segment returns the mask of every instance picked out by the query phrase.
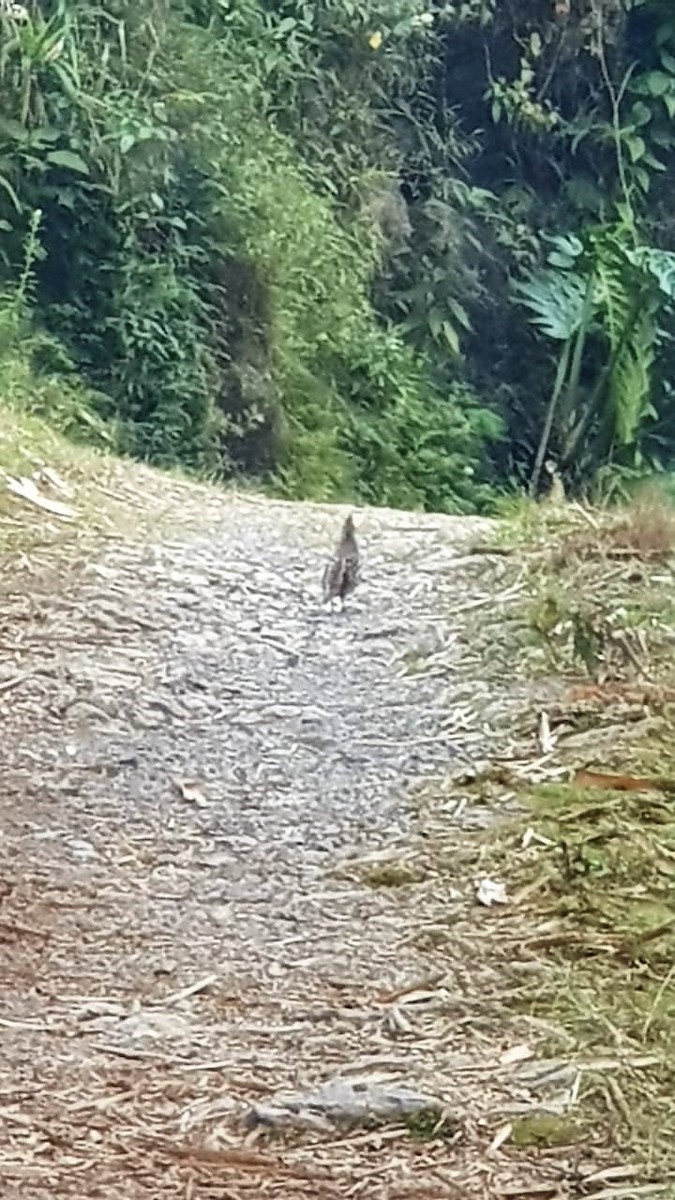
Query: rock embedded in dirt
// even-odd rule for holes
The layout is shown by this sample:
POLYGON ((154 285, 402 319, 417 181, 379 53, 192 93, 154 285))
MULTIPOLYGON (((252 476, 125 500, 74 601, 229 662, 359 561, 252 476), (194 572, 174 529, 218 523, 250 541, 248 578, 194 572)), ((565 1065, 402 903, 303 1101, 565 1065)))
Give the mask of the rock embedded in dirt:
POLYGON ((326 1130, 333 1126, 352 1126, 359 1125, 369 1127, 391 1122, 399 1122, 432 1114, 442 1120, 444 1105, 440 1099, 423 1094, 406 1084, 345 1079, 337 1077, 308 1092, 274 1098, 269 1104, 253 1106, 246 1115, 245 1124, 250 1129, 262 1127, 275 1128, 293 1127, 326 1130))

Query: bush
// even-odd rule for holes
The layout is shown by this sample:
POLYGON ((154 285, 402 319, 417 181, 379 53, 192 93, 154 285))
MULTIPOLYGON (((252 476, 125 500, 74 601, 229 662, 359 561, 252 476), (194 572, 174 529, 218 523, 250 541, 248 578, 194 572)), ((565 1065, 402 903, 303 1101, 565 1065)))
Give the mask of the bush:
POLYGON ((121 3, 115 19, 85 0, 74 10, 58 4, 32 8, 25 23, 0 15, 7 40, 0 81, 5 119, 0 125, 0 158, 11 165, 0 189, 0 220, 7 228, 5 267, 8 280, 16 279, 26 221, 39 203, 43 216, 36 265, 35 314, 67 361, 76 364, 122 449, 165 466, 177 462, 210 475, 252 474, 292 496, 328 499, 357 495, 372 502, 456 508, 483 502, 482 447, 496 432, 495 423, 454 379, 405 347, 400 333, 379 321, 370 298, 384 246, 381 228, 359 201, 366 177, 388 185, 380 167, 393 168, 400 156, 382 123, 384 87, 406 63, 405 92, 413 94, 415 80, 428 82, 430 55, 422 40, 406 59, 406 39, 418 36, 403 4, 395 21, 387 4, 348 17, 331 2, 307 22, 306 59, 297 55, 298 16, 271 14, 255 0, 232 9, 208 4, 121 3), (330 139, 323 117, 312 144, 300 137, 297 121, 309 94, 307 64, 321 71, 341 132, 330 139), (392 58, 374 58, 368 32, 373 19, 385 26, 392 58), (338 157, 329 165, 318 150, 331 142, 338 157))

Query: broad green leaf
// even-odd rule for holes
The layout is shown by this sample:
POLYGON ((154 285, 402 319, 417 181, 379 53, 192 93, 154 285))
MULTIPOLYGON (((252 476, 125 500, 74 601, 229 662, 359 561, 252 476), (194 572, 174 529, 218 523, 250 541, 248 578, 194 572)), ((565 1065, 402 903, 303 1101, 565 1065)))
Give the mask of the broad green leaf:
POLYGON ((662 47, 670 42, 675 41, 675 21, 671 20, 663 20, 657 25, 655 39, 658 46, 662 47))
POLYGON ((90 174, 90 168, 81 156, 74 152, 69 150, 56 150, 49 152, 46 156, 46 161, 51 165, 63 167, 81 174, 90 174))
POLYGON ((448 297, 448 306, 459 324, 468 332, 472 332, 472 327, 470 319, 463 305, 453 297, 448 297))
POLYGON ((675 76, 675 57, 666 50, 661 50, 660 56, 661 64, 665 71, 675 76))
POLYGON ((634 134, 628 134, 624 136, 624 143, 626 146, 632 162, 635 163, 645 156, 646 150, 646 145, 643 138, 634 134))
POLYGON ((573 205, 587 214, 592 214, 596 219, 603 208, 605 200, 603 193, 592 180, 581 177, 579 178, 571 178, 565 187, 565 193, 573 205))
POLYGON ((21 212, 21 205, 18 196, 16 192, 8 180, 4 176, 0 174, 0 188, 3 188, 9 196, 17 212, 21 212))
POLYGON ((60 188, 55 190, 55 197, 58 204, 71 210, 74 212, 76 200, 76 194, 73 190, 60 188))
POLYGON ((442 327, 442 332, 449 347, 454 354, 458 356, 460 352, 460 347, 458 335, 456 331, 449 321, 444 321, 442 327))
POLYGON ((20 122, 8 117, 0 117, 0 135, 16 142, 25 143, 28 139, 29 134, 27 128, 20 122))
POLYGON ((646 152, 643 158, 644 165, 652 169, 663 172, 667 169, 666 165, 649 152, 646 152))
POLYGON ((629 260, 642 270, 647 272, 653 276, 662 292, 671 299, 675 299, 675 253, 651 247, 643 247, 626 252, 629 260))
POLYGON ((652 110, 647 104, 639 100, 632 105, 630 112, 630 117, 633 124, 638 127, 648 124, 652 120, 653 114, 652 110))
POLYGON ((670 75, 664 72, 658 70, 654 70, 647 73, 644 77, 644 84, 649 94, 655 97, 663 96, 672 89, 674 81, 670 75))
POLYGON ((438 338, 442 332, 444 320, 443 312, 437 308, 431 308, 428 314, 428 322, 431 333, 436 338, 438 338))

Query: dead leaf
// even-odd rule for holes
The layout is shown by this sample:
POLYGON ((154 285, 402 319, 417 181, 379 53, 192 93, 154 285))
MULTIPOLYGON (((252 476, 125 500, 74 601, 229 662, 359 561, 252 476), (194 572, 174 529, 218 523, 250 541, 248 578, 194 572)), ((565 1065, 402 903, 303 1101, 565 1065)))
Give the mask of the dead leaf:
POLYGON ((15 495, 54 515, 70 520, 78 515, 76 510, 70 506, 44 496, 40 492, 34 480, 26 477, 15 478, 8 476, 6 482, 7 489, 15 495))
POLYGON ((555 748, 557 739, 551 733, 549 718, 546 712, 542 711, 540 715, 538 735, 538 741, 542 755, 548 755, 552 753, 555 748))
POLYGON ((74 497, 74 489, 52 468, 48 466, 44 466, 39 471, 34 474, 33 478, 37 484, 45 484, 69 497, 74 497))
POLYGON ((502 882, 489 877, 485 877, 475 882, 476 894, 477 901, 486 907, 490 907, 496 904, 503 905, 509 903, 506 891, 506 885, 502 882))
POLYGON ((499 1129, 493 1138, 487 1152, 494 1153, 510 1138, 513 1128, 512 1123, 507 1123, 499 1129))
POLYGON ((174 779, 173 783, 182 799, 201 808, 207 807, 208 803, 203 789, 203 785, 197 780, 189 779, 174 779))
POLYGON ((501 1066, 511 1065, 525 1061, 533 1057, 534 1051, 526 1043, 521 1043, 509 1048, 500 1055, 499 1060, 501 1066))
POLYGON ((570 689, 566 697, 568 703, 591 701, 605 702, 609 703, 614 700, 643 705, 651 703, 665 703, 675 701, 675 689, 657 684, 645 683, 641 685, 619 681, 608 681, 600 684, 592 684, 577 686, 570 689))
POLYGON ((575 772, 573 779, 574 783, 582 787, 593 787, 617 791, 660 791, 670 793, 675 792, 675 780, 663 778, 635 777, 629 775, 604 773, 591 770, 581 769, 575 772))

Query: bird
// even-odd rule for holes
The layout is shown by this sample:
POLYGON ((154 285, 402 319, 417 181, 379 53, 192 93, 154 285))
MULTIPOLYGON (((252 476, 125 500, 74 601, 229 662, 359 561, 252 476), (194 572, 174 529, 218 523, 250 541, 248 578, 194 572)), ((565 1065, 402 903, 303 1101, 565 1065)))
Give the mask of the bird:
POLYGON ((545 502, 550 505, 558 507, 565 504, 566 498, 565 488, 555 461, 549 459, 544 463, 544 468, 551 479, 551 484, 550 489, 545 498, 545 502))
POLYGON ((323 589, 324 601, 333 609, 335 600, 340 601, 340 611, 344 610, 345 597, 353 591, 359 581, 360 564, 353 517, 350 513, 344 522, 340 538, 334 555, 325 568, 323 576, 323 589))

